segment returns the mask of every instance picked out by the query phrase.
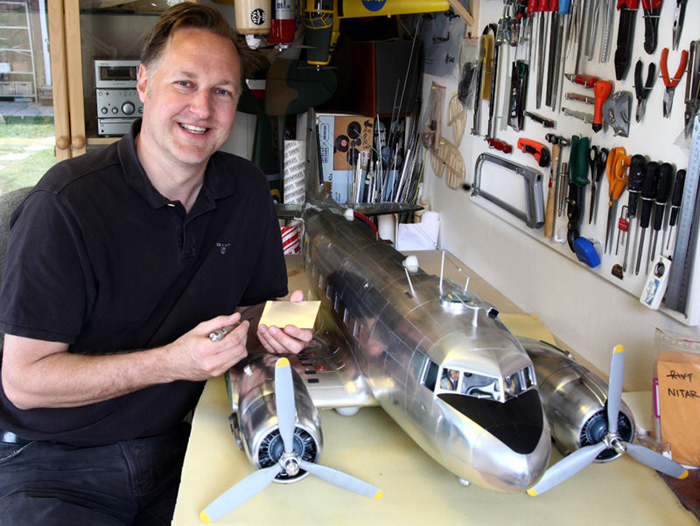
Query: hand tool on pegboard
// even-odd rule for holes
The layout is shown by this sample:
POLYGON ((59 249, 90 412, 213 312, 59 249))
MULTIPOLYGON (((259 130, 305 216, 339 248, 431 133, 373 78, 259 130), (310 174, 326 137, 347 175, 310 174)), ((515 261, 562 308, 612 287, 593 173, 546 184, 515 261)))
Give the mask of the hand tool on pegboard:
POLYGON ((550 153, 547 147, 543 144, 533 140, 524 138, 520 138, 518 141, 517 146, 522 152, 533 155, 539 166, 545 168, 549 166, 551 159, 550 153))
POLYGON ((637 216, 638 205, 641 194, 641 187, 644 176, 646 162, 646 158, 640 154, 632 155, 630 163, 628 183, 627 187, 629 192, 627 210, 628 232, 625 244, 625 249, 622 268, 623 274, 627 269, 627 265, 629 254, 630 240, 632 236, 632 228, 634 224, 634 220, 637 216))
POLYGON ((642 182, 641 195, 641 208, 638 233, 641 233, 637 250, 637 258, 635 268, 635 275, 639 274, 642 259, 645 240, 646 229, 649 227, 654 201, 656 197, 657 187, 657 182, 660 171, 660 167, 659 163, 653 161, 646 164, 644 177, 642 182))
POLYGON ((658 24, 661 10, 662 0, 642 0, 643 14, 645 29, 644 49, 646 53, 650 55, 655 52, 658 40, 658 24))
POLYGON ((546 42, 547 26, 547 20, 545 13, 550 9, 549 0, 529 0, 529 9, 534 15, 537 26, 536 34, 537 38, 537 63, 536 94, 535 100, 537 110, 541 106, 543 82, 545 74, 544 65, 544 59, 546 42))
POLYGON ((631 162, 631 158, 627 156, 624 148, 619 147, 611 149, 608 155, 606 166, 606 174, 609 189, 608 212, 606 227, 605 252, 608 253, 612 248, 614 235, 613 232, 616 220, 617 202, 625 188, 629 178, 627 171, 631 162))
POLYGON ((675 0, 675 5, 673 23, 673 31, 672 46, 673 50, 677 50, 679 47, 680 39, 682 32, 686 10, 687 0, 675 0))
MULTIPOLYGON (((594 115, 592 121, 592 129, 596 132, 601 131, 604 119, 603 116, 603 106, 612 90, 612 83, 602 80, 594 76, 578 74, 566 74, 565 77, 570 81, 588 88, 593 88, 595 96, 595 106, 594 115)), ((565 114, 569 114, 578 117, 573 111, 566 112, 562 109, 565 114)))
POLYGON ((600 0, 589 0, 588 22, 586 36, 586 56, 588 61, 592 61, 595 49, 595 44, 597 40, 598 22, 601 9, 601 4, 600 0))
POLYGON ((605 0, 602 9, 603 22, 602 33, 602 40, 599 61, 602 63, 607 63, 609 59, 614 25, 615 11, 615 0, 605 0))
POLYGON ((625 78, 631 64, 631 58, 633 49, 635 26, 639 0, 619 0, 617 8, 620 10, 617 45, 614 61, 616 75, 616 79, 619 81, 625 78))
POLYGON ((573 136, 571 142, 571 151, 569 165, 569 181, 567 203, 567 216, 568 220, 567 231, 567 241, 572 252, 576 252, 574 243, 580 236, 580 225, 584 214, 585 206, 585 187, 589 184, 588 175, 588 153, 590 145, 590 139, 587 137, 581 137, 573 136))
POLYGON ((509 98, 508 125, 512 127, 515 131, 521 131, 524 126, 524 117, 530 68, 530 63, 532 32, 532 23, 530 18, 526 18, 524 23, 521 26, 515 58, 512 65, 509 98))
POLYGON ((698 184, 700 176, 700 117, 696 116, 694 122, 691 144, 691 150, 683 188, 683 195, 678 222, 676 239, 668 286, 665 299, 666 307, 681 313, 688 314, 688 299, 691 281, 698 235, 698 224, 700 220, 700 206, 698 188, 698 184))
POLYGON ((552 162, 550 172, 550 176, 546 206, 545 211, 545 220, 544 235, 549 238, 553 237, 556 226, 556 203, 558 192, 561 165, 562 149, 570 145, 570 141, 564 137, 549 133, 546 136, 546 140, 552 144, 552 162))
POLYGON ((525 222, 531 228, 536 229, 543 226, 545 213, 542 185, 542 174, 536 170, 487 153, 481 153, 477 159, 474 172, 474 178, 470 193, 474 197, 481 196, 525 222), (484 170, 483 166, 488 163, 494 164, 523 177, 526 184, 526 210, 521 210, 507 202, 481 188, 481 181, 484 170))
POLYGON ((643 79, 643 73, 644 65, 642 60, 638 60, 635 67, 634 80, 634 86, 637 103, 635 118, 637 123, 641 122, 645 114, 646 109, 646 105, 649 95, 652 90, 656 80, 656 68, 653 62, 649 64, 645 82, 643 79))
POLYGON ((675 226, 677 221, 683 195, 683 190, 686 174, 686 169, 677 170, 672 192, 670 212, 667 227, 664 231, 664 235, 668 232, 668 237, 665 243, 667 253, 670 248, 675 226))
POLYGON ((591 199, 588 223, 597 224, 597 214, 600 190, 600 184, 606 168, 608 152, 608 149, 603 147, 591 146, 588 153, 589 162, 591 174, 591 199))
POLYGON ((675 89, 679 83, 685 71, 688 58, 688 50, 682 50, 679 66, 674 76, 670 77, 668 66, 668 61, 669 49, 664 47, 661 54, 661 62, 660 66, 663 80, 666 87, 663 100, 663 116, 669 118, 671 114, 674 99, 675 89))
POLYGON ((658 234, 663 225, 667 202, 671 192, 675 170, 671 164, 666 162, 661 165, 659 175, 657 182, 656 193, 653 216, 652 232, 652 242, 647 263, 647 273, 648 275, 650 262, 654 260, 656 253, 658 234))
POLYGON ((700 40, 691 42, 690 47, 688 63, 688 73, 686 81, 685 104, 684 120, 685 122, 685 138, 689 137, 692 130, 693 119, 700 109, 700 40))

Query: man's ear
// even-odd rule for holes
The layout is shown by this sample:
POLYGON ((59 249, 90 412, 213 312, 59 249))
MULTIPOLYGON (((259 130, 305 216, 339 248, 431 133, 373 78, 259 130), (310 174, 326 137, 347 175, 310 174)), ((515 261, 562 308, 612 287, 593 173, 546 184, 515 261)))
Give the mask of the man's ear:
POLYGON ((145 102, 147 90, 148 81, 148 77, 147 70, 144 64, 140 64, 137 85, 136 85, 140 100, 143 104, 145 102))

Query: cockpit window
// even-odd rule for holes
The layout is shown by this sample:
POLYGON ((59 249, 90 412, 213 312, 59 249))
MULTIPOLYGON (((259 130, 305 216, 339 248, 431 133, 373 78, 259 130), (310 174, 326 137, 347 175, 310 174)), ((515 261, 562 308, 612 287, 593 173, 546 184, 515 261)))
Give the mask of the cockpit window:
POLYGON ((500 383, 498 378, 466 372, 464 372, 462 382, 461 393, 480 398, 490 398, 496 400, 500 400, 500 383))
POLYGON ((456 369, 444 369, 443 374, 441 379, 441 383, 440 387, 445 390, 453 391, 457 391, 458 385, 459 383, 460 371, 456 369))
POLYGON ((504 378, 494 377, 475 373, 456 368, 443 367, 440 371, 440 382, 436 388, 436 392, 449 392, 466 395, 477 398, 489 399, 502 402, 519 395, 535 385, 533 367, 527 367, 504 378))

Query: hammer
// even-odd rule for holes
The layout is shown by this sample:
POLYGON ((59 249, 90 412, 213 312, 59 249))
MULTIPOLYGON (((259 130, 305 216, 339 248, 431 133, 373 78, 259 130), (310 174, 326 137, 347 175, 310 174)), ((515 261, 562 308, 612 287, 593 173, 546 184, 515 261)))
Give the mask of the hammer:
POLYGON ((550 177, 548 193, 545 214, 544 236, 548 238, 552 238, 554 233, 555 223, 555 209, 556 197, 559 192, 559 165, 561 149, 570 145, 570 140, 562 136, 549 133, 544 137, 552 146, 552 163, 550 169, 550 177))

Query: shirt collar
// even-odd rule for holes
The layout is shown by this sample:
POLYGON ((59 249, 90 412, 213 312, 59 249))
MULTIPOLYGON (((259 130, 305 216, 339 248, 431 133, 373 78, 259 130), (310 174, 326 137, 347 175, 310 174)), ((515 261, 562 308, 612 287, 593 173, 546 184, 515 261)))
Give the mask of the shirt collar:
MULTIPOLYGON (((135 139, 141 129, 141 118, 134 121, 129 132, 119 142, 117 146, 120 160, 124 171, 124 177, 127 183, 155 209, 169 204, 169 200, 157 191, 148 177, 137 155, 135 139)), ((204 183, 196 201, 203 199, 207 201, 221 199, 227 197, 234 193, 236 180, 234 176, 226 171, 223 167, 223 154, 216 152, 209 160, 205 172, 204 183)))

